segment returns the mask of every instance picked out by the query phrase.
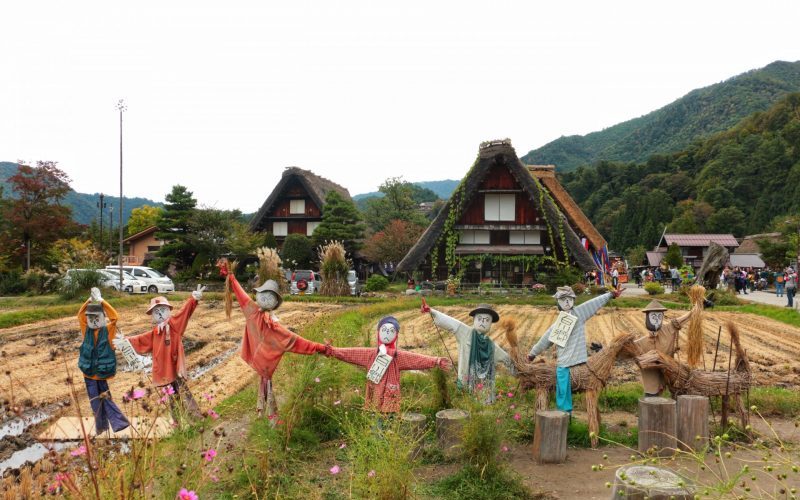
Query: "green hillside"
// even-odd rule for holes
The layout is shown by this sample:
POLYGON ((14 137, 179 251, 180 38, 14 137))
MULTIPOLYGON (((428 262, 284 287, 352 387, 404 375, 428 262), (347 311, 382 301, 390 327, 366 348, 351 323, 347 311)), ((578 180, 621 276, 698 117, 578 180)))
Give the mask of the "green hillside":
MULTIPOLYGON (((90 194, 71 191, 66 195, 63 204, 72 208, 73 220, 80 224, 88 225, 93 220, 99 220, 99 209, 97 205, 99 201, 99 193, 90 194)), ((14 198, 14 193, 6 180, 15 174, 17 169, 17 163, 11 162, 0 162, 0 184, 3 188, 3 197, 14 198)), ((144 198, 136 197, 132 198, 124 197, 123 216, 124 224, 126 224, 132 210, 143 205, 159 206, 163 204, 144 198)), ((109 207, 113 205, 114 209, 114 227, 119 225, 119 214, 118 210, 119 202, 119 197, 106 196, 104 200, 107 206, 104 216, 104 225, 108 224, 109 207)))
POLYGON ((745 73, 716 84, 693 91, 672 103, 648 114, 587 135, 562 137, 526 154, 522 159, 526 164, 555 164, 560 171, 571 171, 582 165, 592 165, 599 161, 645 161, 653 154, 664 154, 682 150, 697 140, 728 129, 754 112, 765 111, 788 93, 800 91, 800 61, 790 62, 777 61, 763 68, 745 73))
POLYGON ((648 247, 655 245, 666 223, 670 232, 702 233, 709 232, 732 233, 737 236, 766 232, 775 221, 800 212, 800 92, 786 96, 766 111, 753 114, 730 129, 693 144, 682 151, 668 155, 654 155, 645 163, 623 163, 602 161, 594 168, 581 167, 574 171, 560 174, 561 182, 608 240, 614 250, 622 251, 638 244, 648 247))

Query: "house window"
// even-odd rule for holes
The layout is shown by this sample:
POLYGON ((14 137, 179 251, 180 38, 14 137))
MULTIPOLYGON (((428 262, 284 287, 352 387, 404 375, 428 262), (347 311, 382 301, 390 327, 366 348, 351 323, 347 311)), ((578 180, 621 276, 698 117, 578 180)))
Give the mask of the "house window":
POLYGON ((300 215, 305 214, 305 199, 294 199, 290 201, 290 215, 302 214, 300 215))
POLYGON ((306 233, 308 237, 312 236, 315 229, 319 226, 321 222, 319 221, 314 221, 310 222, 307 222, 307 231, 306 233))
POLYGON ((536 230, 531 231, 509 231, 509 243, 513 245, 538 245, 541 243, 540 238, 540 231, 536 230))
POLYGON ((277 237, 282 236, 287 236, 288 232, 288 222, 273 222, 273 235, 277 237))
POLYGON ((515 194, 485 194, 485 221, 515 221, 515 194))
POLYGON ((482 244, 486 245, 490 244, 490 232, 481 230, 462 230, 460 233, 460 244, 482 244))

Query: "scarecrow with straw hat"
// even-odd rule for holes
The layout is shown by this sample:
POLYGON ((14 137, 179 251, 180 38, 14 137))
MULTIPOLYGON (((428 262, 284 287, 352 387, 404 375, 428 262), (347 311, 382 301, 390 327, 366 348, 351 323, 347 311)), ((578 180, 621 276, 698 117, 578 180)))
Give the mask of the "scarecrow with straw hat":
POLYGON ((95 428, 98 435, 108 430, 109 425, 115 433, 129 427, 129 421, 111 398, 108 382, 116 373, 116 359, 113 343, 118 332, 117 327, 118 314, 112 306, 103 299, 98 288, 92 287, 90 297, 81 307, 77 315, 83 337, 83 341, 80 348, 78 366, 83 374, 88 396, 95 419, 95 428))
POLYGON ((365 409, 386 413, 396 413, 400 411, 400 372, 404 370, 423 370, 438 367, 449 371, 450 364, 447 358, 429 356, 397 349, 396 345, 400 327, 396 317, 386 316, 379 321, 377 329, 377 348, 336 348, 326 343, 325 355, 367 369, 367 384, 365 398, 365 409))
POLYGON ((242 340, 240 355, 245 362, 260 375, 259 393, 257 403, 257 413, 262 416, 266 400, 269 418, 273 419, 277 412, 277 404, 274 397, 272 385, 272 377, 284 353, 311 354, 325 352, 325 345, 310 341, 292 332, 280 324, 274 312, 282 303, 282 298, 277 281, 270 279, 266 280, 262 285, 253 289, 255 293, 255 301, 251 299, 230 270, 226 261, 219 264, 221 274, 226 277, 227 285, 233 292, 246 319, 245 330, 242 340))
POLYGON ((532 348, 528 356, 528 361, 533 361, 536 357, 554 344, 557 346, 556 391, 556 404, 559 410, 572 413, 572 392, 570 376, 570 368, 587 363, 588 358, 586 344, 585 323, 601 308, 611 299, 619 296, 621 290, 606 293, 583 303, 575 308, 574 304, 576 296, 571 287, 567 286, 557 287, 557 291, 554 297, 560 311, 558 319, 544 334, 532 348))
MULTIPOLYGON (((166 297, 160 296, 152 298, 146 313, 151 316, 154 326, 147 332, 127 338, 135 351, 140 354, 151 353, 153 361, 152 370, 152 380, 154 385, 161 387, 164 394, 170 397, 170 406, 174 420, 178 419, 178 405, 192 418, 201 418, 200 410, 185 381, 188 375, 185 365, 185 355, 182 341, 188 322, 202 297, 205 287, 199 285, 177 313, 172 313, 173 307, 166 297)), ((124 345, 124 338, 117 338, 114 342, 118 349, 122 349, 124 345)))
POLYGON ((422 313, 427 312, 431 314, 435 326, 443 328, 451 332, 455 335, 458 346, 458 369, 457 384, 459 388, 465 389, 472 393, 481 392, 486 393, 485 404, 491 404, 496 400, 495 388, 495 364, 503 363, 512 374, 516 373, 513 363, 509 355, 498 345, 491 338, 488 334, 493 323, 499 322, 499 314, 488 304, 480 304, 468 314, 474 319, 471 327, 435 309, 431 308, 423 300, 422 313))
MULTIPOLYGON (((686 322, 692 317, 693 309, 676 319, 666 322, 664 315, 667 308, 657 301, 653 299, 642 311, 645 315, 645 325, 649 334, 638 339, 621 351, 618 359, 627 359, 641 355, 652 350, 656 350, 672 358, 679 349, 679 332, 686 322)), ((662 374, 657 368, 643 368, 641 372, 644 391, 646 397, 660 395, 665 388, 666 383, 662 374)))

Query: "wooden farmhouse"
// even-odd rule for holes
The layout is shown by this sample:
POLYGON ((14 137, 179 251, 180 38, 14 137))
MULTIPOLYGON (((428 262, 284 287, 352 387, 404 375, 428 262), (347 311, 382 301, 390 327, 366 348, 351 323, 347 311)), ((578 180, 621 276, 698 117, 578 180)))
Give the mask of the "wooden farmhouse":
POLYGON ((155 255, 166 242, 155 237, 155 234, 157 230, 157 226, 151 226, 123 240, 123 244, 127 246, 128 251, 127 254, 122 256, 123 265, 145 265, 155 258, 155 255))
POLYGON ((336 191, 347 200, 352 201, 347 189, 327 179, 318 176, 310 171, 295 167, 289 167, 284 170, 281 179, 251 221, 250 228, 252 232, 271 232, 276 238, 280 249, 288 234, 302 234, 310 237, 321 221, 324 209, 324 204, 327 194, 331 191, 336 191))
POLYGON ((398 270, 403 272, 420 271, 426 279, 444 279, 452 275, 461 277, 461 282, 466 284, 483 283, 526 285, 536 282, 538 273, 569 264, 585 271, 598 268, 607 261, 606 242, 557 180, 553 166, 530 166, 522 164, 509 140, 481 143, 478 157, 445 206, 398 266, 398 270))

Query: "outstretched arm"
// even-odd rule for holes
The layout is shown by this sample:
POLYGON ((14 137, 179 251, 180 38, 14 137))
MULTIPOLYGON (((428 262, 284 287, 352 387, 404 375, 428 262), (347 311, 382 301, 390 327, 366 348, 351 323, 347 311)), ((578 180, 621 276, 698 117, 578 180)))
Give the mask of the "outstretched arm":
POLYGON ((244 309, 248 303, 252 301, 247 292, 243 289, 238 281, 233 274, 228 274, 227 278, 239 304, 242 309, 244 309))
POLYGON ((133 336, 128 338, 134 350, 139 354, 144 354, 152 352, 153 342, 152 344, 153 331, 149 331, 139 335, 133 336))
POLYGON ((282 330, 282 334, 293 338, 294 340, 288 350, 290 352, 300 354, 305 354, 324 353, 326 349, 325 345, 305 339, 305 338, 290 331, 281 325, 276 323, 275 322, 274 327, 275 330, 282 330))
POLYGON ((685 324, 692 316, 694 309, 694 307, 687 312, 679 317, 673 320, 673 326, 677 329, 681 329, 685 324))
POLYGON ((397 361, 399 370, 421 370, 430 369, 438 366, 444 369, 449 368, 449 361, 445 358, 437 357, 405 351, 397 351, 397 361))
POLYGON ((109 342, 112 342, 113 347, 113 341, 116 336, 117 332, 117 323, 119 316, 116 310, 107 302, 107 301, 103 300, 101 301, 107 321, 108 337, 109 342))
POLYGON ((79 322, 81 335, 84 333, 87 327, 87 322, 86 311, 92 299, 87 299, 84 303, 79 310, 77 314, 77 318, 79 322))
POLYGON ((580 321, 586 321, 590 318, 611 299, 615 295, 609 292, 594 298, 574 308, 574 311, 580 321))
POLYGON ((495 342, 494 351, 494 363, 502 363, 512 375, 516 375, 516 369, 511 358, 507 352, 495 342))
POLYGON ((330 356, 345 362, 351 364, 364 368, 368 368, 372 357, 376 350, 375 348, 359 348, 355 347, 351 348, 342 348, 328 347, 325 352, 326 356, 330 356))
POLYGON ((189 297, 179 311, 170 317, 170 322, 174 328, 175 334, 182 335, 188 324, 188 322, 198 305, 198 301, 193 297, 189 297))
POLYGON ((552 331, 553 325, 546 330, 537 343, 532 347, 528 357, 530 358, 537 356, 553 345, 549 340, 549 337, 552 331))

